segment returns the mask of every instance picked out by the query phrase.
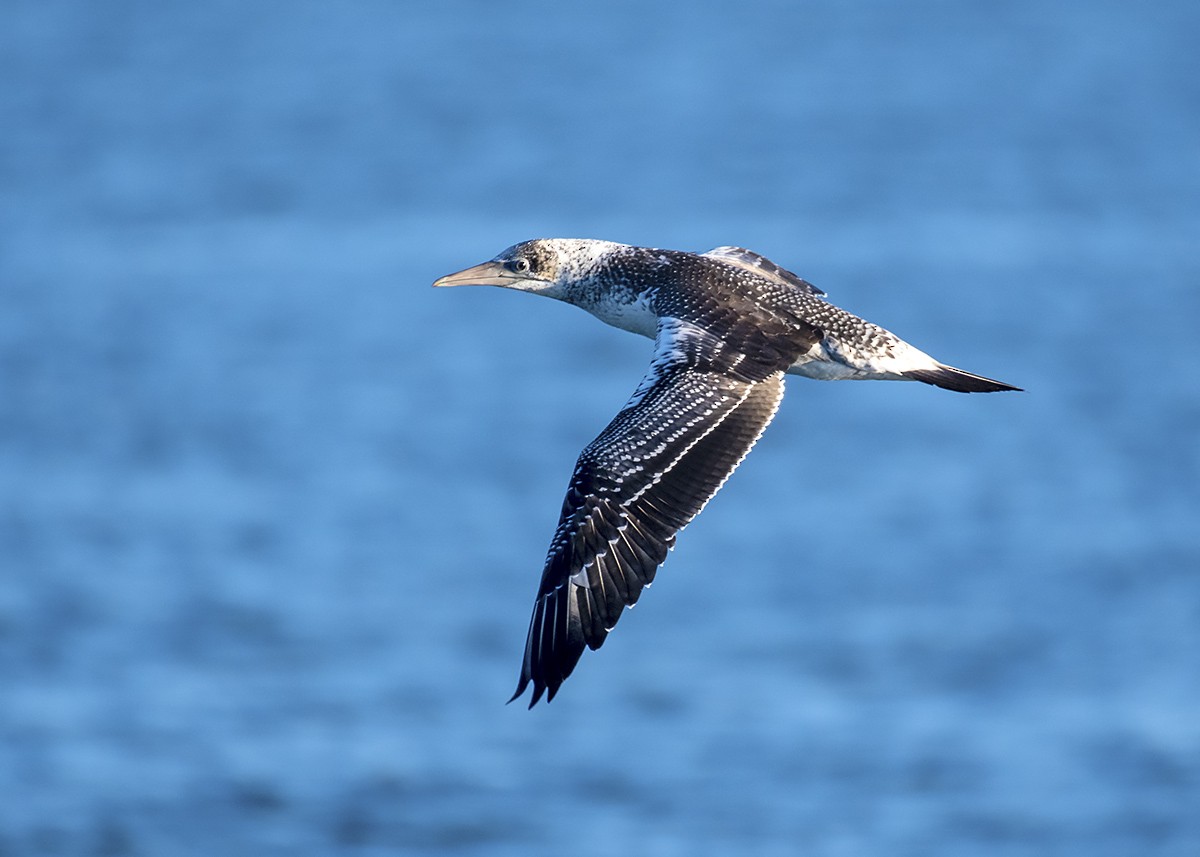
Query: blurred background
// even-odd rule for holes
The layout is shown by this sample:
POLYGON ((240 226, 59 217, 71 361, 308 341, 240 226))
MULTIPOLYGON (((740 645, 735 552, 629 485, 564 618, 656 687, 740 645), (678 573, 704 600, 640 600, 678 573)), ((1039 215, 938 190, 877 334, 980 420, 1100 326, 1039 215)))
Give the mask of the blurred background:
POLYGON ((546 854, 607 855, 1198 855, 1200 846, 1200 374, 1195 362, 1200 301, 1200 9, 1192 2, 843 2, 553 3, 7 2, 0 38, 0 855, 546 854), (495 289, 433 291, 430 281, 534 236, 579 236, 690 250, 745 244, 818 284, 837 302, 955 365, 1027 388, 1028 393, 965 397, 916 384, 825 384, 792 378, 781 413, 751 457, 683 538, 653 587, 600 653, 588 653, 552 706, 503 705, 514 687, 540 569, 575 457, 637 386, 651 346, 571 307, 495 289))

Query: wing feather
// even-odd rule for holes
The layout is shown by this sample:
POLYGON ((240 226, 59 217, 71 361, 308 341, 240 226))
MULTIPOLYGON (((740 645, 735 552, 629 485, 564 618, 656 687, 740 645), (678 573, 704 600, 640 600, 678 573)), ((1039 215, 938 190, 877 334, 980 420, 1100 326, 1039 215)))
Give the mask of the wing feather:
POLYGON ((826 293, 811 283, 761 255, 745 248, 733 246, 720 246, 700 255, 719 260, 775 281, 798 289, 812 296, 824 296, 826 293))
POLYGON ((533 613, 516 698, 532 683, 531 707, 544 695, 551 700, 586 648, 599 649, 627 606, 635 604, 674 544, 677 532, 695 517, 742 460, 774 416, 783 393, 783 365, 765 378, 734 377, 719 361, 736 361, 738 354, 696 325, 666 318, 660 324, 654 361, 632 398, 598 437, 582 451, 568 489, 560 521, 550 548, 533 613))

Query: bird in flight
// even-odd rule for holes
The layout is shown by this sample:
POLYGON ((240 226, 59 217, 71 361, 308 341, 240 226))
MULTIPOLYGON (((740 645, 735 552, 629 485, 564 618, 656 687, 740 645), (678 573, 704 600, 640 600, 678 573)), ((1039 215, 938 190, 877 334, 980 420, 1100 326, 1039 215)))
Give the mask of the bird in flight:
POLYGON ((725 245, 701 254, 585 239, 536 239, 511 246, 490 261, 438 279, 433 286, 490 285, 536 293, 579 306, 610 325, 655 339, 649 370, 620 412, 579 455, 547 557, 532 616, 515 701, 532 684, 531 709, 544 694, 551 701, 587 647, 598 650, 626 607, 633 606, 673 546, 678 532, 700 512, 753 446, 775 414, 783 395, 785 373, 820 379, 914 380, 959 392, 1013 391, 1019 388, 943 364, 884 329, 831 305, 817 287, 750 250, 725 245))

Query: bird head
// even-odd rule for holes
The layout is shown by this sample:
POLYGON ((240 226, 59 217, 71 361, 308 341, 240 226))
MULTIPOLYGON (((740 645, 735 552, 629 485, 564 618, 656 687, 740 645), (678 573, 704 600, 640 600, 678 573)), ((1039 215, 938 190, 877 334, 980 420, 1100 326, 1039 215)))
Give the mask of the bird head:
POLYGON ((610 242, 585 239, 534 239, 510 247, 489 261, 440 278, 432 284, 436 287, 471 285, 490 285, 531 292, 561 299, 565 297, 569 285, 576 284, 595 272, 602 256, 617 245, 610 242))

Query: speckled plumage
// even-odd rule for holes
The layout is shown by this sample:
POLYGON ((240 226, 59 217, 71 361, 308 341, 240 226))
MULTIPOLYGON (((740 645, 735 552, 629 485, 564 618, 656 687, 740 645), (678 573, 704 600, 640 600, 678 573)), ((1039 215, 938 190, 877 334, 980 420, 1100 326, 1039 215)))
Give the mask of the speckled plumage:
POLYGON ((692 520, 738 465, 772 419, 782 398, 785 372, 821 379, 917 380, 965 393, 1019 389, 942 364, 890 333, 826 302, 818 288, 752 251, 724 246, 701 254, 579 239, 538 239, 513 246, 489 262, 437 280, 436 285, 495 285, 543 294, 581 307, 611 325, 656 339, 650 369, 626 405, 579 457, 548 553, 530 625, 519 684, 513 700, 533 685, 531 708, 544 694, 551 700, 586 648, 599 648, 625 608, 633 605, 667 556, 679 530, 692 520))

